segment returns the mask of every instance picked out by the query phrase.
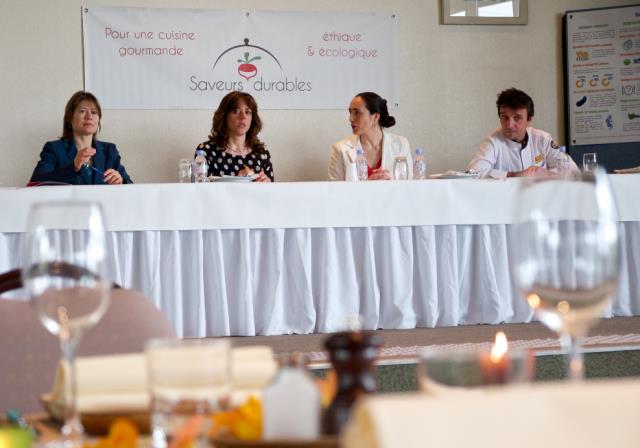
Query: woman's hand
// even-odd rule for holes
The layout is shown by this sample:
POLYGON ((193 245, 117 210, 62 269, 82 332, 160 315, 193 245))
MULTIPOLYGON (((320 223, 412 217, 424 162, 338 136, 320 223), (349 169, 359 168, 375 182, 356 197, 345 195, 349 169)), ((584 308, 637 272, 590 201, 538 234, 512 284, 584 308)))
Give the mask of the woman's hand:
POLYGON ((92 156, 95 155, 96 151, 93 147, 85 147, 77 152, 76 156, 74 160, 74 166, 76 171, 79 171, 83 164, 89 163, 92 156))
POLYGON ((392 178, 390 173, 387 169, 379 168, 377 169, 372 170, 371 174, 368 179, 371 180, 391 180, 392 178))
POLYGON ((255 182, 261 182, 266 183, 271 182, 271 180, 263 171, 259 171, 256 176, 255 182))
POLYGON ((104 176, 103 178, 106 183, 110 185, 122 184, 123 183, 123 179, 120 173, 117 171, 113 169, 109 169, 104 172, 104 176))
POLYGON ((243 169, 239 170, 237 174, 239 176, 247 177, 254 176, 255 174, 255 172, 251 169, 245 165, 244 165, 243 169))

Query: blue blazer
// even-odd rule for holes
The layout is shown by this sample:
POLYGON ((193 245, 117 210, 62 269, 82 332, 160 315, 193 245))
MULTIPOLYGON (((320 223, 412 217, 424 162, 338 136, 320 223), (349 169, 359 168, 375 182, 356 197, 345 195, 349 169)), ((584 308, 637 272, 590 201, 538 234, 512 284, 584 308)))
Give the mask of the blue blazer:
MULTIPOLYGON (((37 181, 41 182, 52 181, 76 185, 97 184, 104 184, 103 175, 90 168, 82 167, 79 171, 75 170, 74 161, 77 151, 74 140, 60 140, 46 142, 40 155, 40 159, 33 172, 31 182, 37 181)), ((110 168, 119 172, 123 179, 123 183, 133 183, 126 171, 124 166, 120 163, 121 158, 115 144, 95 140, 94 145, 96 152, 93 158, 93 167, 103 172, 110 168)))

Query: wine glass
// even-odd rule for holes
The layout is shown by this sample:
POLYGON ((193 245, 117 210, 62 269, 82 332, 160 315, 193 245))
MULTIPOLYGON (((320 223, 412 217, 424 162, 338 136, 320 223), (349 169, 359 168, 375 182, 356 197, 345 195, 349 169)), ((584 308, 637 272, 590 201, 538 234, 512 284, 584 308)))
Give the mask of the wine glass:
POLYGON ((109 291, 111 283, 105 280, 106 260, 105 234, 102 213, 99 205, 87 202, 54 202, 34 204, 28 218, 24 257, 23 283, 31 298, 32 305, 39 319, 46 329, 59 337, 62 354, 69 367, 70 376, 65 388, 68 392, 65 398, 65 423, 61 431, 62 439, 52 442, 52 446, 72 447, 81 446, 84 432, 76 409, 76 397, 75 356, 76 348, 84 332, 96 324, 103 316, 109 305, 109 291))
POLYGON ((608 304, 616 289, 620 263, 620 252, 618 227, 615 203, 606 174, 600 167, 593 172, 572 173, 560 179, 548 176, 523 179, 518 197, 512 256, 516 285, 541 322, 559 334, 562 347, 568 352, 568 374, 571 379, 580 379, 584 378, 581 344, 582 340, 608 304))

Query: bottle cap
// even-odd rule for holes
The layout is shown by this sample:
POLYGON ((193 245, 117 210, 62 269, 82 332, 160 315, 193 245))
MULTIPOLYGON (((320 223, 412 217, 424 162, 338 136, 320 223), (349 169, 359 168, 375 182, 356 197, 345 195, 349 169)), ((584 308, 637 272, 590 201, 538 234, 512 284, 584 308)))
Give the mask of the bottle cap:
POLYGON ((416 148, 415 152, 417 156, 418 155, 423 155, 424 152, 422 148, 416 148))

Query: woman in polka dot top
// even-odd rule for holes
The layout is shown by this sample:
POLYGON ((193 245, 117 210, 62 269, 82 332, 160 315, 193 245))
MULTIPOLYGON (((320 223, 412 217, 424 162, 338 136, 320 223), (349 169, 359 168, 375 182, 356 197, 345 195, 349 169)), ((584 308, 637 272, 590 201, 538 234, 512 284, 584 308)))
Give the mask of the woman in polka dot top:
POLYGON ((209 167, 209 175, 218 176, 256 176, 255 182, 272 182, 274 178, 270 154, 258 137, 262 124, 258 114, 258 109, 256 101, 249 93, 234 91, 225 96, 214 114, 211 132, 209 140, 198 145, 197 150, 204 149, 209 167))

